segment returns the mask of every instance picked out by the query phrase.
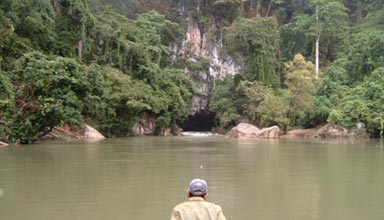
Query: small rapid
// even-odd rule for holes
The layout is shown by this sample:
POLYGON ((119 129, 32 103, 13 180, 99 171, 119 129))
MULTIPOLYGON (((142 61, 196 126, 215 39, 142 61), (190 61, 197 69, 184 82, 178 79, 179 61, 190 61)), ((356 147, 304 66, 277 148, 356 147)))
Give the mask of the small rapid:
POLYGON ((215 136, 219 135, 219 134, 211 132, 202 132, 192 131, 188 131, 186 132, 182 132, 182 136, 193 136, 200 137, 211 136, 215 136))

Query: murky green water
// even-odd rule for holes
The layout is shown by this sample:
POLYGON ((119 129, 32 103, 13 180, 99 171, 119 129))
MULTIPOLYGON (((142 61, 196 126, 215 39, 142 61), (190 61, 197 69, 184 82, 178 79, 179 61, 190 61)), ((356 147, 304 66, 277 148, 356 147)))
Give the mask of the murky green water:
POLYGON ((140 220, 169 219, 172 207, 185 199, 185 192, 189 181, 196 176, 208 180, 210 195, 209 200, 221 205, 228 220, 363 220, 384 220, 384 144, 379 141, 334 142, 234 140, 221 137, 148 137, 144 138, 113 139, 95 143, 74 142, 56 143, 47 143, 21 147, 0 148, 0 220, 66 220, 70 219, 93 220, 140 220))

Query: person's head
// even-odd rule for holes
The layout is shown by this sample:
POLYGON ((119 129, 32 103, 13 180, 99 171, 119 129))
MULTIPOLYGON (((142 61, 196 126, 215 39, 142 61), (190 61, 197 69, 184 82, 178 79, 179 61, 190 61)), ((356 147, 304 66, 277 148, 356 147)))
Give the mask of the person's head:
POLYGON ((201 197, 205 199, 207 199, 208 195, 208 187, 206 181, 201 179, 194 179, 190 182, 189 187, 187 192, 187 196, 190 197, 201 197))

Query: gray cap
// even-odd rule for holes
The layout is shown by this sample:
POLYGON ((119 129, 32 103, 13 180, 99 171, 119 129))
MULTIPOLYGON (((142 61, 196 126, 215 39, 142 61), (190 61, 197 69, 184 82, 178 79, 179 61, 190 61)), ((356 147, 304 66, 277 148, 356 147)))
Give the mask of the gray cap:
POLYGON ((204 194, 206 194, 208 191, 208 189, 206 181, 201 179, 194 179, 190 182, 189 187, 189 192, 195 195, 204 194))

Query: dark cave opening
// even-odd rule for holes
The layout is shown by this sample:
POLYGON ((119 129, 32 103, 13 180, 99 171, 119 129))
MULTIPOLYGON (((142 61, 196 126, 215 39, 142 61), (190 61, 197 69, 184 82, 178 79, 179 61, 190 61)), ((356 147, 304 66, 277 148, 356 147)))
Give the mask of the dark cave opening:
POLYGON ((198 132, 205 131, 211 131, 215 124, 215 114, 212 112, 198 112, 193 115, 189 115, 187 119, 179 123, 178 124, 179 127, 183 129, 183 131, 200 131, 198 132))

